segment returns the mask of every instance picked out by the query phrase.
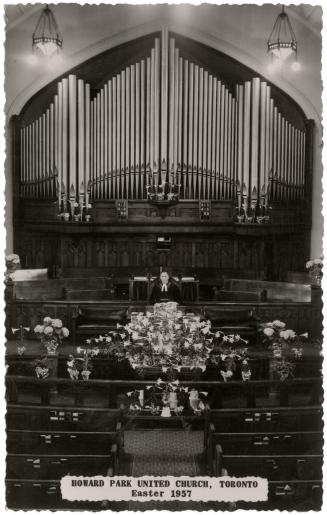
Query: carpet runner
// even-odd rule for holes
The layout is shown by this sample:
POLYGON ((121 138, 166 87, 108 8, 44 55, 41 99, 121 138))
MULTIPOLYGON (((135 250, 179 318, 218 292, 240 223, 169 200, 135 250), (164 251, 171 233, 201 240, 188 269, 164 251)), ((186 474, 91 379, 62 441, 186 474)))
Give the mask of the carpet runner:
MULTIPOLYGON (((184 475, 189 476, 193 476, 200 475, 197 466, 196 456, 203 452, 203 431, 183 431, 162 429, 164 430, 125 431, 125 452, 132 454, 132 469, 131 474, 134 478, 146 475, 161 476, 180 476, 184 475)), ((149 501, 145 502, 131 501, 129 504, 129 509, 142 511, 151 510, 165 510, 178 511, 194 509, 193 510, 203 511, 207 509, 206 503, 187 501, 189 502, 173 501, 162 502, 158 501, 149 501)))

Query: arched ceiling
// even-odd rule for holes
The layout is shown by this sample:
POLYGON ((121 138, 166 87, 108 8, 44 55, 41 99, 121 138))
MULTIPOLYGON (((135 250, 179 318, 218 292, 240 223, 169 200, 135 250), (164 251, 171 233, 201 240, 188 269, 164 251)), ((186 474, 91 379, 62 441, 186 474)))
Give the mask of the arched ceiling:
POLYGON ((301 64, 301 71, 293 72, 287 67, 275 75, 268 71, 269 60, 266 51, 266 42, 275 19, 280 10, 278 6, 267 4, 263 6, 249 5, 203 5, 199 6, 183 5, 141 5, 137 6, 125 5, 114 6, 102 4, 98 6, 71 4, 59 4, 52 7, 64 39, 64 50, 59 61, 50 63, 47 67, 44 63, 31 64, 31 37, 39 16, 42 5, 7 5, 6 10, 6 112, 8 116, 19 113, 26 101, 41 88, 63 73, 89 58, 126 41, 148 34, 166 26, 171 30, 213 47, 242 62, 286 91, 303 109, 307 117, 319 120, 322 87, 320 71, 321 51, 321 27, 322 9, 317 6, 303 5, 287 8, 299 45, 299 60, 301 64))

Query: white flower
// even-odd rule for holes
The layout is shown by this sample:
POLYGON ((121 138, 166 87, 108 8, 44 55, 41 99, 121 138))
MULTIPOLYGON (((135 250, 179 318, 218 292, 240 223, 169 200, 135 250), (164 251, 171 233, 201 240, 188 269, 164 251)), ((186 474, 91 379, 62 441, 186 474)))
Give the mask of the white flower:
POLYGON ((313 262, 314 261, 310 260, 306 262, 306 268, 308 269, 312 268, 313 264, 313 262))
POLYGON ((61 320, 59 319, 53 319, 52 322, 52 327, 59 329, 62 328, 63 324, 61 320))
POLYGON ((46 326, 44 329, 44 334, 49 335, 53 334, 53 327, 51 326, 46 326))
POLYGON ((263 332, 264 332, 265 335, 269 337, 270 337, 274 334, 274 330, 270 327, 266 327, 263 332))
MULTIPOLYGON (((112 341, 112 338, 109 336, 106 337, 106 342, 109 343, 112 341)), ((125 335, 124 336, 125 338, 125 335)))
POLYGON ((135 340, 137 340, 139 338, 139 334, 138 333, 134 331, 132 334, 132 338, 135 340))
POLYGON ((219 332, 221 331, 217 331, 215 334, 215 337, 218 338, 219 338, 221 333, 219 332))
POLYGON ((240 340, 240 336, 241 335, 238 334, 234 335, 234 337, 235 341, 239 341, 240 340))
POLYGON ((40 333, 41 335, 44 331, 44 326, 42 325, 36 325, 34 329, 34 331, 36 334, 40 333))
POLYGON ((322 260, 319 258, 313 260, 313 264, 318 265, 322 265, 322 260))
POLYGON ((306 338, 308 338, 308 332, 304 333, 299 336, 306 338))
POLYGON ((278 328, 285 328, 286 324, 284 322, 277 320, 276 320, 272 322, 273 325, 278 328))
POLYGON ((51 317, 45 317, 43 320, 43 324, 46 325, 50 325, 52 324, 52 320, 51 317))
POLYGON ((82 348, 78 346, 76 350, 78 354, 83 352, 83 349, 82 348))
POLYGON ((184 348, 186 348, 186 349, 190 347, 190 342, 186 341, 184 343, 184 348))
POLYGON ((61 331, 62 332, 62 336, 65 338, 67 338, 68 337, 70 333, 68 329, 69 328, 63 327, 61 331))

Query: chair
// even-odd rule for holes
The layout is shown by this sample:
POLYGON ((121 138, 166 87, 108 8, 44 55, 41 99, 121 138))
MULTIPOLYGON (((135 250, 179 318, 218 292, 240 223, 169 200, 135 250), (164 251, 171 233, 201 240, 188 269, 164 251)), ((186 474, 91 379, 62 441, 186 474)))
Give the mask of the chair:
POLYGON ((148 301, 150 296, 150 282, 148 276, 135 276, 129 279, 129 301, 148 301))

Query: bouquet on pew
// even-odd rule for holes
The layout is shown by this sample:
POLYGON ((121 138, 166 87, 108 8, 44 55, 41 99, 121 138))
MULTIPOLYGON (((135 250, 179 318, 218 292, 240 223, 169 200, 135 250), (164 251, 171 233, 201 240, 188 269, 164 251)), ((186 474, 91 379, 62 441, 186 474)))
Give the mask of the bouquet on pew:
POLYGON ((65 327, 60 319, 53 319, 47 316, 43 320, 43 324, 39 324, 34 327, 34 332, 39 338, 46 348, 49 355, 55 354, 59 345, 61 344, 63 339, 69 337, 69 330, 65 327))
POLYGON ((284 380, 293 375, 294 370, 296 366, 296 361, 302 357, 303 351, 303 345, 308 337, 308 333, 304 333, 298 336, 292 329, 287 329, 285 323, 276 319, 275 321, 262 324, 260 330, 263 335, 263 343, 268 344, 268 348, 272 353, 272 359, 270 363, 271 371, 276 373, 280 380, 284 380))
POLYGON ((306 268, 309 272, 309 274, 314 280, 316 284, 320 286, 321 284, 322 274, 323 262, 322 258, 315 258, 317 259, 310 260, 306 262, 306 268))
POLYGON ((67 362, 67 370, 71 379, 74 380, 78 380, 80 375, 82 380, 88 380, 90 376, 91 372, 93 368, 92 357, 98 354, 97 350, 91 349, 85 349, 78 347, 77 352, 83 356, 79 357, 74 357, 73 355, 69 355, 69 358, 67 362))
POLYGON ((211 344, 212 346, 209 361, 212 364, 216 365, 219 369, 220 374, 225 382, 232 378, 236 370, 238 365, 240 365, 241 371, 241 376, 243 381, 248 381, 251 377, 251 371, 248 360, 247 346, 248 342, 242 338, 237 334, 226 334, 221 331, 217 331, 215 334, 211 333, 213 337, 211 344))
POLYGON ((199 392, 194 388, 184 387, 180 385, 178 380, 172 381, 164 381, 160 378, 153 384, 147 385, 144 390, 136 390, 125 393, 128 399, 128 408, 131 413, 136 413, 143 410, 147 411, 153 415, 160 415, 166 417, 170 417, 172 412, 180 416, 185 409, 191 409, 196 415, 200 415, 205 409, 206 398, 208 394, 207 392, 199 392))

